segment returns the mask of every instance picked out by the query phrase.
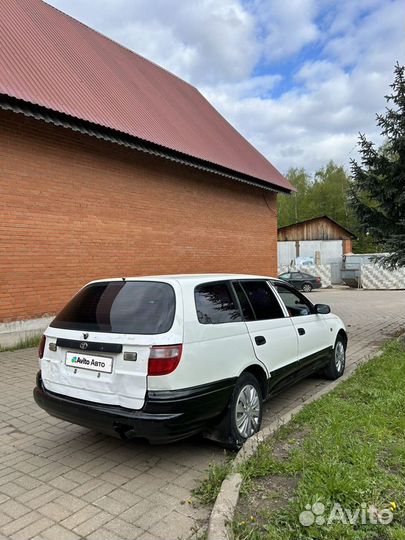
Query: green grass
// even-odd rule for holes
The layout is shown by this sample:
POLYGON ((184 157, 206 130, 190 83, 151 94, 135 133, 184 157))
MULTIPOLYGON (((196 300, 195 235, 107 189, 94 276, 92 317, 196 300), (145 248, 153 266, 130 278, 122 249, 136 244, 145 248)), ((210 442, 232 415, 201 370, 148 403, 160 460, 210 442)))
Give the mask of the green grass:
POLYGON ((244 480, 237 512, 233 524, 234 537, 240 540, 274 540, 321 539, 334 540, 405 539, 404 519, 405 435, 405 352, 396 340, 386 345, 383 355, 360 367, 353 377, 342 383, 331 393, 304 408, 289 424, 280 429, 272 439, 260 446, 256 455, 240 469, 244 480), (326 508, 324 516, 328 517, 335 502, 354 512, 364 504, 368 507, 372 505, 379 509, 388 508, 393 501, 398 506, 390 525, 365 523, 345 524, 335 522, 331 524, 304 526, 299 523, 299 516, 306 506, 320 501, 326 508), (256 496, 266 480, 271 484, 271 478, 296 478, 297 483, 282 505, 272 505, 273 494, 261 491, 261 501, 256 496), (290 449, 284 456, 275 451, 281 444, 290 449), (299 444, 295 444, 296 434, 300 434, 299 444))
POLYGON ((16 344, 11 346, 5 347, 0 346, 0 352, 12 351, 16 351, 16 350, 29 348, 38 347, 41 338, 43 333, 42 332, 40 333, 26 337, 17 342, 16 344))
POLYGON ((222 464, 216 464, 210 465, 207 478, 204 479, 198 487, 193 490, 193 495, 202 505, 212 505, 215 501, 221 487, 223 481, 230 470, 231 462, 229 461, 222 464))

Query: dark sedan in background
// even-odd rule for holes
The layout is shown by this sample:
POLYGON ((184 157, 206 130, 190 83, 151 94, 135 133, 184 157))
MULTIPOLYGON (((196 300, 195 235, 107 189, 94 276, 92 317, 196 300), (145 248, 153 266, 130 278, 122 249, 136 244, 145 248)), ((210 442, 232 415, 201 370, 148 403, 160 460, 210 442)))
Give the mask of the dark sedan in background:
POLYGON ((314 276, 304 272, 287 272, 279 275, 278 277, 283 280, 286 281, 296 287, 296 288, 305 292, 310 292, 314 289, 321 288, 322 286, 321 280, 319 276, 314 276))

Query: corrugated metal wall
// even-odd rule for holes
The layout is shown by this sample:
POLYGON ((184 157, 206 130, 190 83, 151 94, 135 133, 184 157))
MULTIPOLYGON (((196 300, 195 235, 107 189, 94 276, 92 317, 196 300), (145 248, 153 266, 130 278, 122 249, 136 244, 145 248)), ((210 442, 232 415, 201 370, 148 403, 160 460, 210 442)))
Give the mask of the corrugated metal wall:
MULTIPOLYGON (((328 241, 299 241, 299 257, 315 257, 315 252, 319 251, 321 255, 321 264, 340 263, 342 262, 343 249, 342 240, 332 240, 328 241)), ((278 265, 288 265, 290 261, 296 258, 296 244, 293 240, 286 242, 278 242, 278 265)))
MULTIPOLYGON (((319 240, 311 241, 299 241, 299 257, 313 257, 315 261, 315 254, 318 250, 320 254, 320 265, 331 265, 331 279, 332 283, 341 283, 341 271, 343 251, 343 240, 329 240, 325 241, 319 240)), ((296 242, 292 241, 282 242, 278 241, 278 267, 287 266, 296 259, 296 242)))

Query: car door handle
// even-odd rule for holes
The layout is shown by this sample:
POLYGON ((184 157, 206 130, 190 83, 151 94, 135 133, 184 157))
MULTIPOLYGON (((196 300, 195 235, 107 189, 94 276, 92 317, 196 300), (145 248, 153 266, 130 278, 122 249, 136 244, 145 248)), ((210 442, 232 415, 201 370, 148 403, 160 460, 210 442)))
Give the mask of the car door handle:
POLYGON ((306 332, 304 328, 298 328, 298 331, 299 335, 305 335, 306 332))
POLYGON ((255 341, 258 346, 263 345, 266 343, 266 340, 264 336, 256 336, 255 339, 255 341))

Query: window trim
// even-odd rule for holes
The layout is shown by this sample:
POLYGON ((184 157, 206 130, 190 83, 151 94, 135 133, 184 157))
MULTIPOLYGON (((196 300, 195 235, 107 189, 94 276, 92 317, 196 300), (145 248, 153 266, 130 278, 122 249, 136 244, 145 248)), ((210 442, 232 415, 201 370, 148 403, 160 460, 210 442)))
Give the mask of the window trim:
POLYGON ((195 286, 193 291, 194 305, 196 318, 198 323, 204 326, 208 326, 209 325, 213 326, 227 324, 244 323, 245 321, 239 302, 231 283, 231 280, 226 280, 211 281, 200 283, 195 286), (214 323, 205 323, 200 321, 198 314, 196 299, 196 292, 197 288, 207 286, 219 285, 223 285, 224 283, 227 287, 229 292, 236 309, 239 313, 240 316, 240 320, 230 321, 226 321, 214 323))
POLYGON ((248 280, 236 280, 238 279, 230 281, 230 283, 231 287, 237 301, 240 312, 242 316, 242 319, 245 323, 257 321, 256 314, 250 301, 241 283, 241 281, 250 281, 248 280), (242 306, 239 299, 238 295, 234 287, 234 283, 238 283, 240 286, 245 297, 247 301, 251 311, 254 318, 251 320, 247 320, 244 315, 243 312, 242 306))

